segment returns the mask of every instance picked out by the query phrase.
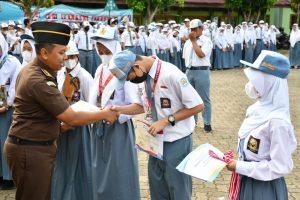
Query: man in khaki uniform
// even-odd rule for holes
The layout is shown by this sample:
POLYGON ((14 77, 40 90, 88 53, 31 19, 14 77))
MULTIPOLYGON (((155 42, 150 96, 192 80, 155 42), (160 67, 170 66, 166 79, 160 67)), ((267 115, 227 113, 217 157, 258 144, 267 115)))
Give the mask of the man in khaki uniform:
POLYGON ((66 25, 58 23, 44 22, 37 22, 32 25, 32 31, 36 41, 36 46, 37 58, 31 63, 22 69, 16 82, 16 95, 15 93, 13 120, 4 149, 4 153, 13 177, 14 182, 17 188, 16 195, 17 200, 50 200, 52 170, 56 154, 56 147, 55 142, 60 132, 60 124, 63 122, 72 126, 92 123, 97 121, 104 120, 109 123, 113 123, 117 118, 119 114, 117 112, 113 112, 108 108, 94 112, 75 112, 69 105, 67 101, 57 88, 56 72, 62 67, 64 62, 67 58, 65 53, 67 50, 66 45, 68 44, 70 36, 70 28, 66 25))

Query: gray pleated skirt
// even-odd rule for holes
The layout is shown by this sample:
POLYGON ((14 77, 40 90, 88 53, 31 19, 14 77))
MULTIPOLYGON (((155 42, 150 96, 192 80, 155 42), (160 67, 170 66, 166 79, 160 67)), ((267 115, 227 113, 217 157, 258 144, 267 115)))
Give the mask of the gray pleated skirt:
POLYGON ((241 176, 241 183, 240 187, 239 200, 288 200, 288 194, 286 185, 285 181, 283 177, 270 181, 262 181, 258 180, 245 176, 241 176))

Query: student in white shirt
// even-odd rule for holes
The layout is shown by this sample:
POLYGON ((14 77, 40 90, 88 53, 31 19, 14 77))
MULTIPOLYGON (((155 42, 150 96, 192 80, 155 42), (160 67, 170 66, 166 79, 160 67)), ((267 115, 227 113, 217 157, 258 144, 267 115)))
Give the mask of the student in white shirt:
POLYGON ((186 75, 181 72, 177 67, 156 57, 151 56, 147 57, 143 56, 138 56, 129 51, 123 51, 114 56, 110 71, 118 78, 115 88, 122 88, 126 80, 139 84, 140 102, 129 106, 116 106, 112 109, 119 111, 124 114, 137 114, 146 112, 146 119, 151 125, 148 133, 154 137, 162 131, 164 139, 163 154, 163 161, 157 158, 149 155, 148 168, 148 173, 151 199, 187 200, 191 199, 192 186, 191 177, 177 171, 176 167, 191 150, 192 146, 192 139, 191 135, 195 127, 194 115, 203 110, 203 103, 201 98, 190 84, 187 79, 186 75))
MULTIPOLYGON (((57 150, 56 159, 52 179, 52 200, 62 200, 91 199, 92 195, 91 172, 91 156, 89 132, 88 126, 82 126, 70 127, 65 124, 61 124, 61 133, 57 143, 57 150)), ((71 105, 81 100, 88 101, 90 84, 92 84, 92 77, 81 65, 79 61, 79 52, 74 42, 70 40, 68 45, 66 54, 68 58, 64 62, 64 67, 58 72, 57 76, 58 88, 66 98, 71 105)))
MULTIPOLYGON (((92 168, 93 180, 93 200, 112 200, 116 199, 121 200, 140 200, 140 194, 137 153, 135 147, 135 133, 131 115, 120 115, 118 121, 113 124, 106 124, 102 122, 94 123, 91 129, 92 168)), ((109 72, 110 61, 113 55, 121 51, 121 47, 118 41, 114 37, 114 28, 108 27, 104 27, 99 29, 99 33, 92 38, 96 41, 97 52, 103 63, 98 66, 93 83, 90 86, 90 94, 89 103, 90 103, 102 109, 110 105, 118 106, 135 104, 139 102, 138 91, 137 86, 128 81, 122 89, 115 89, 110 86, 117 79, 109 72)))
POLYGON ((288 200, 288 193, 284 176, 292 172, 293 166, 292 153, 296 150, 297 144, 294 133, 294 128, 291 122, 289 107, 289 99, 287 78, 289 71, 290 64, 288 59, 284 56, 275 52, 264 50, 253 64, 243 61, 240 62, 250 67, 244 70, 249 81, 245 87, 246 95, 257 101, 253 105, 249 106, 246 113, 246 117, 239 130, 239 157, 238 161, 233 160, 227 165, 228 170, 234 171, 241 176, 236 187, 239 200, 265 200, 267 199, 288 200))
MULTIPOLYGON (((201 20, 197 19, 192 20, 190 25, 191 31, 190 36, 189 34, 190 39, 185 43, 183 51, 183 56, 187 69, 186 73, 190 83, 196 90, 203 100, 205 106, 204 110, 202 114, 204 126, 204 131, 208 133, 212 131, 211 124, 211 112, 210 89, 210 66, 211 68, 210 58, 213 46, 213 45, 210 39, 203 35, 202 36, 203 26, 201 20)), ((195 115, 196 125, 198 121, 198 115, 195 115)))
MULTIPOLYGON (((17 58, 8 54, 8 45, 3 35, 0 33, 0 87, 5 87, 7 92, 6 105, 3 104, 4 102, 2 98, 0 100, 1 101, 0 106, 0 137, 1 141, 0 145, 1 155, 3 154, 3 150, 5 141, 7 137, 10 126, 11 126, 13 109, 12 107, 15 96, 15 85, 17 77, 21 69, 21 64, 17 58)), ((14 185, 11 173, 9 169, 6 161, 3 156, 1 156, 1 168, 0 166, 1 171, 0 173, 3 177, 2 190, 11 189, 15 186, 14 185)), ((3 93, 1 96, 3 97, 3 93)))

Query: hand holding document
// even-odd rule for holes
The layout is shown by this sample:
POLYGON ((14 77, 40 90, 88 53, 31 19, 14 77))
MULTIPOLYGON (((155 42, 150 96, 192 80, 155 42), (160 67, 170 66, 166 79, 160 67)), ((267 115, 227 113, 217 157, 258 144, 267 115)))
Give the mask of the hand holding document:
POLYGON ((226 162, 228 158, 227 159, 226 155, 224 159, 224 154, 219 150, 213 146, 207 143, 201 145, 185 157, 185 159, 175 168, 179 171, 192 176, 196 178, 200 179, 204 181, 213 182, 217 177, 223 168, 227 165, 226 162))
POLYGON ((144 120, 137 120, 136 142, 136 147, 140 150, 145 152, 152 156, 153 156, 161 160, 163 160, 163 134, 159 133, 154 137, 148 131, 151 125, 148 121, 144 120))

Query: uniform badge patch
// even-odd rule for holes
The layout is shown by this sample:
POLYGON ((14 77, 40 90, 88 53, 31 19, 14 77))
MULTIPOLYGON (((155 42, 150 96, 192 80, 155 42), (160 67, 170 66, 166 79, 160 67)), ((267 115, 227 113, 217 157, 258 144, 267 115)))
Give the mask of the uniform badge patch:
POLYGON ((258 154, 258 152, 260 144, 260 139, 255 138, 252 136, 250 136, 250 137, 247 144, 247 149, 252 152, 256 154, 258 154))
POLYGON ((161 108, 171 108, 171 100, 168 98, 160 98, 161 106, 161 108))
POLYGON ((180 85, 183 87, 186 87, 188 84, 189 83, 187 79, 186 78, 182 78, 180 81, 180 85))
POLYGON ((52 81, 47 81, 47 85, 49 86, 56 87, 56 84, 52 81))

